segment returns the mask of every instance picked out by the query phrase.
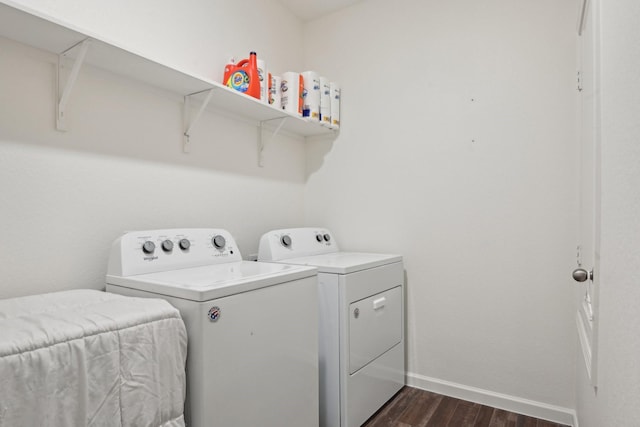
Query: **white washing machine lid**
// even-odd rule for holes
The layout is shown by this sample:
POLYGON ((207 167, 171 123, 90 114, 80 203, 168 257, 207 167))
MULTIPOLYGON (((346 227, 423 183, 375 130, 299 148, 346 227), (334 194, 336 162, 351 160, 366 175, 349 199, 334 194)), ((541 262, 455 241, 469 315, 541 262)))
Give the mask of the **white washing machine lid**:
POLYGON ((227 263, 144 274, 123 277, 121 276, 107 275, 106 280, 107 284, 115 285, 194 301, 206 301, 308 277, 314 277, 317 273, 317 268, 298 265, 279 264, 249 261, 239 261, 227 263))
POLYGON ((346 274, 402 261, 402 255, 369 253, 347 252, 335 252, 330 253, 294 258, 290 258, 279 261, 288 264, 303 265, 317 267, 319 272, 323 273, 346 274))

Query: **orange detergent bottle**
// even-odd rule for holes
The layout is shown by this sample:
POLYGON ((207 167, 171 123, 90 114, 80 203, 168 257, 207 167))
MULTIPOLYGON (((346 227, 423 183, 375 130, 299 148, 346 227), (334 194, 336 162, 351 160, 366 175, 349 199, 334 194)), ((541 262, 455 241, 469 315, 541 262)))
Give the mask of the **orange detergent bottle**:
POLYGON ((244 59, 236 64, 231 63, 226 65, 223 78, 225 86, 246 94, 255 98, 260 99, 260 83, 257 64, 257 57, 256 52, 250 52, 250 56, 249 59, 244 59))

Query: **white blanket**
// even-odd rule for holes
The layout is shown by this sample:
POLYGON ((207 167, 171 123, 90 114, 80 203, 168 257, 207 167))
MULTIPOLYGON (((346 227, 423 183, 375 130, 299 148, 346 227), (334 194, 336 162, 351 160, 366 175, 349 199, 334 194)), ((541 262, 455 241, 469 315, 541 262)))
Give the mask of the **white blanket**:
POLYGON ((115 426, 184 427, 183 413, 186 385, 185 372, 187 333, 178 311, 164 300, 126 297, 92 290, 77 290, 0 300, 0 427, 32 427, 43 426, 60 427, 115 426))

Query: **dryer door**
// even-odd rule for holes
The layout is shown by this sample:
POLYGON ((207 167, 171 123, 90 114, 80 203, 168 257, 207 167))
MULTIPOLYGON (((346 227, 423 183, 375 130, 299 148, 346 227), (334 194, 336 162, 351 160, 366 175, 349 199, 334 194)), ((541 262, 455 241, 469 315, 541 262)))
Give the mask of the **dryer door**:
POLYGON ((399 286, 350 304, 349 316, 349 373, 352 374, 400 342, 402 338, 402 290, 399 286))

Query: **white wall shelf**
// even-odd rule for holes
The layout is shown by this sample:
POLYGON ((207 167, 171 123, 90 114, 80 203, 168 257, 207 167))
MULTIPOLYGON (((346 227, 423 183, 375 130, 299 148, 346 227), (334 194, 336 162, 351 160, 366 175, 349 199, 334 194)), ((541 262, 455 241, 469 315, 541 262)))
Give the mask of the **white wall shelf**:
MULTIPOLYGON (((75 45, 82 46, 84 40, 90 40, 90 45, 84 54, 82 63, 103 69, 151 85, 188 97, 195 94, 205 93, 213 91, 206 108, 215 111, 219 111, 253 122, 262 129, 264 123, 284 118, 281 129, 289 133, 303 137, 334 134, 336 131, 265 104, 254 98, 241 94, 214 81, 185 72, 173 67, 162 64, 130 50, 125 49, 92 34, 56 20, 6 0, 0 0, 0 36, 53 53, 73 59, 77 50, 79 55, 81 49, 69 49, 75 45)), ((185 112, 185 133, 197 123, 187 121, 189 113, 185 112)))

